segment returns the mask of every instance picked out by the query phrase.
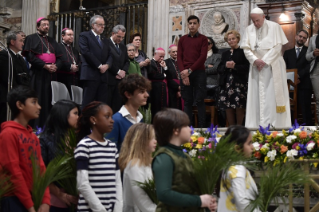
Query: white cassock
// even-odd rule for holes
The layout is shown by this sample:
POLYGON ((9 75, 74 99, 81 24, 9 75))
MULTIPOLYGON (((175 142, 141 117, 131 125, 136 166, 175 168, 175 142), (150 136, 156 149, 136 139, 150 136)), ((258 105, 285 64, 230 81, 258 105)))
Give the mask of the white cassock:
POLYGON ((265 20, 263 26, 258 29, 252 24, 247 27, 240 46, 244 51, 246 58, 251 63, 248 82, 248 90, 246 110, 246 117, 245 126, 249 128, 258 128, 259 125, 264 127, 269 124, 277 128, 289 128, 291 124, 289 97, 287 83, 286 66, 281 53, 282 46, 288 42, 286 37, 280 25, 274 22, 265 20), (262 59, 266 64, 260 72, 254 64, 255 59, 262 59))

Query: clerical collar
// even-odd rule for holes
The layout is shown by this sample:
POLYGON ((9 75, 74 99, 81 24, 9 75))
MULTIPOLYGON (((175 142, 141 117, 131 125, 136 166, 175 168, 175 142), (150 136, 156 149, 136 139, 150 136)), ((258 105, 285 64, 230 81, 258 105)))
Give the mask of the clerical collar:
POLYGON ((170 59, 174 60, 172 61, 177 61, 177 58, 176 60, 174 59, 170 56, 170 59))
POLYGON ((39 36, 43 37, 47 37, 47 35, 44 35, 38 32, 37 32, 39 36))
POLYGON ((157 61, 156 61, 153 57, 153 60, 157 63, 159 62, 157 61))
MULTIPOLYGON (((198 37, 199 36, 199 32, 197 31, 194 35, 193 37, 198 37)), ((190 32, 188 35, 188 37, 192 37, 190 32)))
POLYGON ((66 44, 63 40, 62 42, 63 44, 69 47, 70 45, 71 44, 66 44))

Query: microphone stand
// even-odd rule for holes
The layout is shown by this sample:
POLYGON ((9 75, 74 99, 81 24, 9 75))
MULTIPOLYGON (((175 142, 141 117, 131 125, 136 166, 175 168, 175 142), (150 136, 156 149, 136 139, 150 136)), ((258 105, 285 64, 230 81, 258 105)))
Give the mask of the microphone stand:
MULTIPOLYGON (((12 88, 13 78, 13 64, 11 55, 8 48, 0 41, 0 46, 1 46, 7 51, 8 55, 8 93, 10 92, 12 88)), ((11 112, 8 102, 7 103, 7 121, 11 120, 11 112)))

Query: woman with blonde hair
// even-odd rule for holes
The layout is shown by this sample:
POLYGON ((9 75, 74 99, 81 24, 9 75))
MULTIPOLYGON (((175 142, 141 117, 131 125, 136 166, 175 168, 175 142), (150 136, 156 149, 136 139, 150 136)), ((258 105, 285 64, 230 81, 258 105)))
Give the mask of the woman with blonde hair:
POLYGON ((218 72, 220 73, 220 81, 221 91, 219 99, 219 108, 225 109, 227 118, 229 125, 243 125, 243 122, 245 114, 246 102, 247 98, 248 78, 250 62, 246 58, 243 49, 239 48, 240 34, 235 30, 231 30, 225 33, 224 39, 229 45, 231 49, 227 51, 223 52, 220 64, 218 68, 218 72))
POLYGON ((152 158, 152 153, 155 151, 157 142, 155 138, 155 134, 153 126, 148 124, 142 123, 137 123, 139 124, 132 125, 127 132, 123 142, 119 156, 119 165, 122 172, 124 169, 123 178, 123 211, 128 212, 155 212, 156 206, 144 191, 137 185, 137 181, 140 182, 144 182, 149 179, 153 178, 151 166, 152 158))

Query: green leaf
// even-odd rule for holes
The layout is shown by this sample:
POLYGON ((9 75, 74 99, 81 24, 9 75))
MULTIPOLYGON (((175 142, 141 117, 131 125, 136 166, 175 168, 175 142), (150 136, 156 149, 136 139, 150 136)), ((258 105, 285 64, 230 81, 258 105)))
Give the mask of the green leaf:
POLYGON ((257 198, 254 200, 252 200, 250 206, 252 211, 257 208, 264 212, 268 210, 269 205, 271 201, 275 201, 279 196, 284 202, 283 194, 287 189, 290 185, 303 185, 310 182, 310 177, 298 167, 294 164, 288 162, 288 163, 275 166, 268 166, 267 169, 257 185, 259 189, 259 194, 256 194, 257 198))
POLYGON ((151 108, 151 104, 148 104, 148 109, 146 109, 142 107, 139 108, 139 112, 143 115, 144 123, 149 124, 151 124, 152 120, 151 108))
POLYGON ((32 197, 34 204, 35 209, 38 210, 39 206, 41 205, 44 194, 47 187, 52 183, 71 176, 72 175, 72 171, 67 164, 69 160, 73 159, 66 155, 62 157, 63 156, 58 156, 51 161, 48 165, 44 174, 41 173, 39 162, 34 154, 30 156, 32 161, 33 180, 32 193, 32 197))
POLYGON ((149 179, 144 182, 135 181, 140 188, 144 190, 144 191, 149 197, 153 202, 153 203, 158 204, 158 201, 156 192, 155 183, 153 179, 149 179))
POLYGON ((11 182, 10 181, 10 177, 7 172, 6 172, 2 170, 0 172, 0 199, 5 195, 13 190, 13 186, 11 182))

